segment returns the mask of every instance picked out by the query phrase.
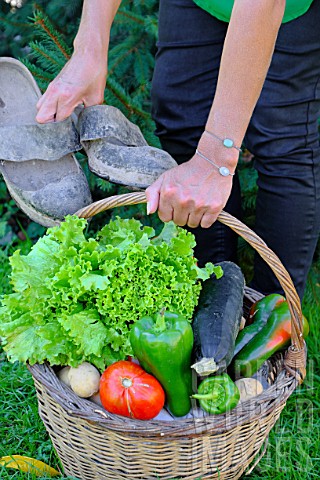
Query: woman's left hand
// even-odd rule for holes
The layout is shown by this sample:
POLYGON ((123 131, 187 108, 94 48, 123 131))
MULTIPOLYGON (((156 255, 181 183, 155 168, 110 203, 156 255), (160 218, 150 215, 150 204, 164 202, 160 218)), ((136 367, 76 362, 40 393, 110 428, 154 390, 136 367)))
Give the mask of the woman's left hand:
POLYGON ((148 213, 153 213, 157 211, 160 219, 164 222, 173 220, 176 225, 181 226, 188 226, 192 228, 200 226, 204 228, 209 228, 216 220, 219 214, 226 204, 231 192, 232 184, 232 175, 225 177, 220 174, 217 168, 196 154, 189 161, 169 170, 164 173, 151 185, 147 188, 146 193, 148 204, 148 213))

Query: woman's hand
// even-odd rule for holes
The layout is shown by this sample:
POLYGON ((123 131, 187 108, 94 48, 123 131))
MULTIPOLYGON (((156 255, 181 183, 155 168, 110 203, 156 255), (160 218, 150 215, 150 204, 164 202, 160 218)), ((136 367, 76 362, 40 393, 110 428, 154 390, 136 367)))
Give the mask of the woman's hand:
POLYGON ((218 169, 196 154, 187 162, 164 173, 152 185, 147 188, 146 193, 148 204, 148 213, 153 213, 158 210, 159 217, 164 223, 173 220, 176 225, 183 226, 187 225, 192 228, 199 226, 206 228, 210 227, 216 220, 219 214, 226 204, 231 192, 232 184, 232 176, 223 177, 219 172, 218 169))
POLYGON ((71 115, 74 110, 78 105, 82 104, 86 107, 103 103, 107 72, 107 58, 96 58, 88 53, 79 53, 75 52, 56 78, 50 83, 46 91, 37 103, 38 113, 35 119, 40 123, 44 123, 64 120, 66 118, 71 115))
POLYGON ((103 103, 107 72, 107 62, 111 24, 122 0, 84 0, 80 24, 74 43, 74 53, 60 73, 50 84, 48 88, 37 104, 38 112, 36 119, 39 123, 43 123, 63 120, 72 114, 73 110, 81 103, 86 107, 103 103))

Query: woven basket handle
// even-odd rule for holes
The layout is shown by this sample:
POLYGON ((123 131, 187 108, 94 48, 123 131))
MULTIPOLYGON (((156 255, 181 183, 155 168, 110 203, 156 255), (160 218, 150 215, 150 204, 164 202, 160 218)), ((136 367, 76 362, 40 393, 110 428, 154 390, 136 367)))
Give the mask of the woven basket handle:
MULTIPOLYGON (((300 383, 306 375, 306 351, 302 331, 302 313, 300 300, 289 274, 282 264, 280 260, 273 251, 269 249, 265 243, 258 235, 237 219, 223 210, 218 216, 218 220, 229 227, 246 240, 260 255, 266 262, 275 274, 281 285, 284 291, 291 314, 291 346, 288 350, 284 361, 287 371, 297 378, 300 383)), ((89 218, 101 212, 117 207, 142 203, 147 203, 145 192, 135 192, 133 193, 124 194, 109 197, 96 202, 76 212, 76 215, 82 218, 89 218)))

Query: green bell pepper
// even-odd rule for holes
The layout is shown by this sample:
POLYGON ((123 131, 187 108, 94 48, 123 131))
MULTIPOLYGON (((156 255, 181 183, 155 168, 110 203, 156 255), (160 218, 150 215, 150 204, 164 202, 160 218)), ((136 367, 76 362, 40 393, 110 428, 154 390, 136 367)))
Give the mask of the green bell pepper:
POLYGON ((198 388, 198 393, 193 395, 192 398, 198 399, 202 409, 211 414, 221 414, 234 408, 238 403, 240 399, 240 393, 237 387, 228 374, 224 374, 212 377, 208 377, 201 382, 198 388))
POLYGON ((193 345, 193 332, 190 323, 183 317, 177 314, 163 311, 152 316, 144 317, 133 324, 130 333, 130 341, 135 356, 145 370, 155 376, 162 386, 166 394, 166 399, 168 407, 172 414, 176 416, 184 416, 191 410, 192 381, 191 356, 193 345))

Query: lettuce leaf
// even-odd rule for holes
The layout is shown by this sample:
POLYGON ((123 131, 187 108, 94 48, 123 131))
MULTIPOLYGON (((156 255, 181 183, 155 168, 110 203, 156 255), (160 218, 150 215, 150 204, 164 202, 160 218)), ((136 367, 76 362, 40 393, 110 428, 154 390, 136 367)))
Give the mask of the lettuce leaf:
POLYGON ((0 311, 0 336, 9 360, 33 363, 66 364, 76 366, 84 361, 89 361, 102 370, 109 364, 132 353, 129 338, 130 325, 143 316, 151 314, 165 306, 168 310, 179 312, 191 321, 201 288, 201 282, 213 273, 220 277, 222 273, 221 268, 208 263, 203 269, 197 266, 193 250, 195 240, 192 234, 170 222, 165 224, 161 233, 156 237, 153 229, 142 225, 138 220, 117 218, 102 228, 94 238, 86 238, 84 232, 88 222, 75 216, 68 216, 60 226, 48 229, 46 235, 38 240, 28 255, 23 255, 17 250, 10 259, 13 293, 3 296, 0 311))

